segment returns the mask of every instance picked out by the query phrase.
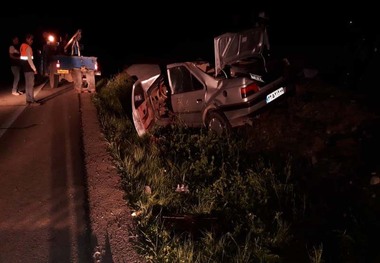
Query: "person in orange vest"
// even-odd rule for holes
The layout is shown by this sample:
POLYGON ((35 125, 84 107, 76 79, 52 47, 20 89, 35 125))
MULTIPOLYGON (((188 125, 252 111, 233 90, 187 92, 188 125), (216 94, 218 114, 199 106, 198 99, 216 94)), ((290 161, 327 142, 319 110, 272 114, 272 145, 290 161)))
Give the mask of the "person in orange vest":
POLYGON ((37 70, 35 64, 34 66, 33 57, 33 50, 31 46, 33 42, 34 36, 31 34, 27 34, 25 38, 25 42, 21 44, 20 51, 20 59, 22 71, 24 72, 25 82, 26 101, 27 105, 35 104, 38 103, 34 96, 34 90, 35 74, 37 74, 37 70))

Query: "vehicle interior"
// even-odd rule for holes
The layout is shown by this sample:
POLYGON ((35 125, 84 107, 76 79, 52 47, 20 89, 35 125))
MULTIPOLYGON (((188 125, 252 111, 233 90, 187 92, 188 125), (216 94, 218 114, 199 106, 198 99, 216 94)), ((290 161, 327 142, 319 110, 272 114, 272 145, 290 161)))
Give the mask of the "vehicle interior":
POLYGON ((170 92, 167 85, 165 84, 164 77, 160 77, 155 84, 155 88, 151 90, 150 96, 151 100, 154 110, 158 114, 157 118, 165 118, 169 117, 169 113, 171 112, 169 96, 170 92))

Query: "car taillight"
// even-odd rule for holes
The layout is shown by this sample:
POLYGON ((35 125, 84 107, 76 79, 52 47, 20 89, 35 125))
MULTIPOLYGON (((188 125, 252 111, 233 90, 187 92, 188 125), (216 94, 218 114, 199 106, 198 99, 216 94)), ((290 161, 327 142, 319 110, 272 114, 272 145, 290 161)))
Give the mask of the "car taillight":
POLYGON ((255 83, 253 83, 247 86, 248 87, 241 88, 241 94, 242 98, 246 98, 251 95, 259 91, 260 90, 258 85, 255 83))
POLYGON ((57 59, 56 68, 60 68, 60 61, 58 60, 57 59))

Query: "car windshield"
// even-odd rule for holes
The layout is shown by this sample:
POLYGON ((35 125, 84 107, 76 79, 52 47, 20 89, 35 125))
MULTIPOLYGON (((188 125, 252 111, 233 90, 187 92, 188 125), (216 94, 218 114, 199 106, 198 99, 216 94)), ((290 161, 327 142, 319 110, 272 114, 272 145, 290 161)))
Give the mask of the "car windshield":
POLYGON ((139 85, 135 87, 134 94, 134 104, 136 110, 144 101, 145 100, 144 91, 142 87, 142 86, 139 85))

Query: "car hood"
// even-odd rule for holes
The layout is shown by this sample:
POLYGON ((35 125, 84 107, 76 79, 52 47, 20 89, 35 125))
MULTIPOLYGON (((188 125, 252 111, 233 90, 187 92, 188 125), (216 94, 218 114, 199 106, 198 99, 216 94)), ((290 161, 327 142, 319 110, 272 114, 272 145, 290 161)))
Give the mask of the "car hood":
POLYGON ((137 78, 137 80, 140 84, 146 93, 152 84, 159 76, 161 73, 159 65, 155 64, 133 64, 126 69, 126 72, 131 76, 133 76, 137 78))
POLYGON ((226 33, 221 35, 214 38, 214 45, 215 67, 215 75, 219 75, 226 65, 230 65, 241 60, 254 56, 260 55, 265 45, 269 50, 269 43, 266 28, 264 27, 257 27, 251 29, 235 33, 226 33))

